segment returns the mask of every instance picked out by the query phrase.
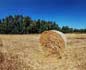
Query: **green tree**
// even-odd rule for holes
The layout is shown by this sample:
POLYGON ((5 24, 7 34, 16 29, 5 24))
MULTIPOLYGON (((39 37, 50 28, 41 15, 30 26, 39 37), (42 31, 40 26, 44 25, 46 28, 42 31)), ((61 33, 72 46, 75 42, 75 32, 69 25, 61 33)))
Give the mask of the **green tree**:
POLYGON ((11 15, 9 16, 4 18, 0 20, 0 33, 3 34, 25 34, 36 33, 40 33, 46 30, 57 30, 61 31, 65 33, 78 32, 82 33, 86 33, 86 28, 84 29, 74 29, 67 26, 63 26, 61 29, 59 26, 56 22, 42 20, 38 19, 39 20, 32 20, 31 17, 27 16, 17 15, 13 16, 11 15))

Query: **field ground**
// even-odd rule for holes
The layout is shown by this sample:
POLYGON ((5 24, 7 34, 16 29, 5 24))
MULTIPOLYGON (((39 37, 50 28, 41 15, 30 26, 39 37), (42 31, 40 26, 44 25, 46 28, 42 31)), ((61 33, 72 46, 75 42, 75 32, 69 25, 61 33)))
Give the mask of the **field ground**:
MULTIPOLYGON (((57 59, 57 57, 56 56, 52 56, 46 57, 43 55, 43 51, 41 51, 41 47, 39 41, 39 39, 40 35, 0 35, 0 50, 4 52, 2 53, 4 53, 8 52, 10 55, 11 56, 15 56, 13 55, 17 56, 13 58, 17 59, 17 61, 21 63, 17 64, 17 67, 19 67, 19 69, 18 68, 14 70, 85 70, 86 70, 86 34, 65 34, 67 39, 67 44, 65 48, 64 52, 61 59, 57 59)), ((9 69, 11 68, 7 69, 6 68, 4 69, 0 69, 1 70, 12 70, 14 69, 9 69)), ((13 64, 16 65, 16 64, 17 63, 13 64)), ((16 62, 15 60, 14 62, 16 62)), ((1 62, 0 64, 1 66, 1 62)))

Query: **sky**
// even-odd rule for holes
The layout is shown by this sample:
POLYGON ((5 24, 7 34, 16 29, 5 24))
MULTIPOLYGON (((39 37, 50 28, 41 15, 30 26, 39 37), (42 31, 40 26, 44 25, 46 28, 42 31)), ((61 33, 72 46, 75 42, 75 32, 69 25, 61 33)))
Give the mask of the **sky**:
POLYGON ((86 0, 0 0, 0 19, 1 19, 7 16, 12 15, 18 15, 16 14, 21 15, 33 17, 31 18, 34 20, 40 19, 50 21, 55 21, 60 27, 64 26, 68 26, 74 28, 79 28, 77 29, 83 28, 81 29, 86 28, 86 0))

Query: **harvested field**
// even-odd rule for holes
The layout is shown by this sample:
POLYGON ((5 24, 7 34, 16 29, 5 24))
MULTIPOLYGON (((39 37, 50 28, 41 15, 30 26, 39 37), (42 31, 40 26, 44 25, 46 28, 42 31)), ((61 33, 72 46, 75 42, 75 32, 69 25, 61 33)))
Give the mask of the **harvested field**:
POLYGON ((86 34, 65 34, 67 38, 67 45, 64 50, 64 52, 62 56, 63 57, 59 59, 55 56, 44 57, 43 52, 41 48, 40 48, 41 46, 39 42, 39 39, 40 35, 35 34, 33 35, 0 35, 0 70, 86 70, 86 34))

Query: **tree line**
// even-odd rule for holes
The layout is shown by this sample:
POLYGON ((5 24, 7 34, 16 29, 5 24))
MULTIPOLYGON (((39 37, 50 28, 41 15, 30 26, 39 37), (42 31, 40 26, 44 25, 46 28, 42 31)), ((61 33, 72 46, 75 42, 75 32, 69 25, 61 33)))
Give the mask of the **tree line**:
POLYGON ((9 16, 8 16, 0 20, 0 34, 29 34, 36 33, 40 33, 46 30, 56 30, 61 31, 65 33, 70 33, 74 32, 78 33, 78 32, 82 33, 86 33, 86 29, 74 29, 67 26, 59 27, 59 25, 55 22, 42 20, 38 19, 39 20, 32 20, 31 17, 27 16, 17 15, 13 16, 11 15, 9 16))

